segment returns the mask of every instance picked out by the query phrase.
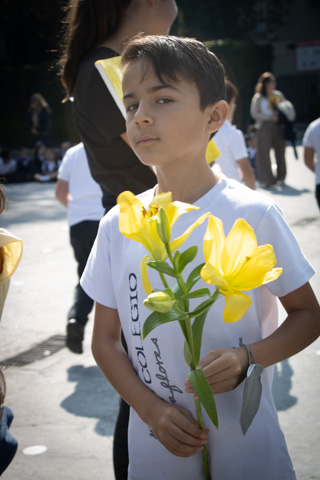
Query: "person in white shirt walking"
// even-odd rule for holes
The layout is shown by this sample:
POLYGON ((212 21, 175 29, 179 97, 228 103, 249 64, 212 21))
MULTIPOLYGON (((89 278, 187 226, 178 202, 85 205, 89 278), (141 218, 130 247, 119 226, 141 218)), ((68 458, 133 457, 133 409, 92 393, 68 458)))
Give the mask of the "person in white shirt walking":
POLYGON ((316 188, 315 195, 320 209, 320 117, 310 123, 305 133, 303 138, 304 154, 304 161, 306 165, 309 169, 315 173, 316 181, 316 188))
MULTIPOLYGON (((102 191, 98 184, 93 180, 89 168, 86 153, 82 142, 67 151, 59 168, 56 189, 56 197, 67 209, 67 218, 70 229, 70 241, 78 266, 77 271, 79 280, 84 269, 98 230, 100 220, 104 214, 104 209, 102 205, 102 191)), ((74 302, 68 313, 67 334, 66 343, 68 348, 73 352, 79 354, 83 352, 82 342, 84 337, 84 330, 94 302, 84 291, 79 283, 75 286, 74 302)))

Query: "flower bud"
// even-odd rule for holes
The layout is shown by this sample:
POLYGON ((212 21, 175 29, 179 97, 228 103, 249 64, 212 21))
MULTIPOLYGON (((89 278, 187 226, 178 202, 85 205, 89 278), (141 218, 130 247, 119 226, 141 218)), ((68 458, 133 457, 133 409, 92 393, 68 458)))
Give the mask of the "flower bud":
POLYGON ((149 310, 156 311, 162 313, 166 313, 170 311, 173 305, 173 303, 169 295, 165 292, 154 292, 149 295, 147 299, 145 299, 143 303, 149 310))
POLYGON ((162 242, 166 244, 169 244, 171 235, 171 230, 169 220, 166 212, 164 208, 163 207, 159 207, 158 215, 157 228, 158 234, 162 242))

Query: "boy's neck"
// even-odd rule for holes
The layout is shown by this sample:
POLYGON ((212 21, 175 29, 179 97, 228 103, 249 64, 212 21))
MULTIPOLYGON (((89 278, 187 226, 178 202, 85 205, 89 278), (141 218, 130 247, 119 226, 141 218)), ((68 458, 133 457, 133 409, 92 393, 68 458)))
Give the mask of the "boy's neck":
POLYGON ((158 184, 155 193, 156 194, 172 191, 172 201, 179 201, 191 204, 195 203, 198 200, 219 182, 220 178, 219 174, 213 170, 206 164, 205 168, 195 174, 194 170, 190 174, 185 170, 180 171, 178 177, 176 171, 174 175, 168 175, 168 172, 157 171, 158 184))

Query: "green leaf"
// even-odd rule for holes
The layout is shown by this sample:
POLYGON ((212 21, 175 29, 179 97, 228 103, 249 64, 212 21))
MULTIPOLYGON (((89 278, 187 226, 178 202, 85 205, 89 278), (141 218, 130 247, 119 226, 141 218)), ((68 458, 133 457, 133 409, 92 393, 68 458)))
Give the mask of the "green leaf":
POLYGON ((176 251, 173 258, 173 264, 176 270, 178 271, 179 269, 179 264, 180 252, 178 251, 176 251))
POLYGON ((207 310, 211 307, 215 300, 211 297, 210 298, 206 300, 196 307, 195 310, 191 311, 189 315, 190 318, 197 317, 207 310))
POLYGON ((196 256, 198 251, 198 247, 196 246, 192 246, 183 252, 178 258, 177 266, 178 268, 179 273, 181 273, 184 269, 187 264, 193 261, 196 256))
POLYGON ((147 262, 147 265, 154 269, 158 271, 174 277, 177 277, 177 275, 175 271, 164 261, 154 261, 150 262, 147 262))
POLYGON ((200 355, 202 340, 202 334, 204 325, 209 309, 207 309, 200 315, 194 319, 192 326, 192 331, 194 343, 194 347, 195 365, 198 365, 200 359, 200 355))
POLYGON ((185 338, 186 340, 187 338, 187 333, 186 324, 184 319, 180 317, 181 318, 177 321, 179 321, 180 327, 185 338))
POLYGON ((186 362, 191 369, 192 363, 192 355, 190 351, 190 349, 186 340, 184 343, 184 357, 186 362))
POLYGON ((203 263, 199 265, 190 273, 188 278, 186 282, 186 286, 188 291, 192 290, 191 289, 197 282, 201 278, 200 273, 201 270, 205 264, 206 263, 203 263))
POLYGON ((171 312, 166 313, 156 312, 156 311, 151 313, 146 320, 143 326, 142 331, 142 339, 144 340, 150 332, 160 325, 174 321, 176 321, 181 320, 181 316, 178 313, 173 310, 169 311, 171 312))
POLYGON ((189 293, 185 295, 184 296, 184 297, 189 299, 193 298, 197 298, 205 296, 211 296, 211 293, 209 289, 207 288, 202 288, 189 293))
POLYGON ((210 386, 206 377, 204 373, 200 368, 195 370, 191 370, 188 375, 189 379, 194 390, 200 401, 207 413, 209 417, 217 429, 218 431, 218 417, 214 397, 210 386))

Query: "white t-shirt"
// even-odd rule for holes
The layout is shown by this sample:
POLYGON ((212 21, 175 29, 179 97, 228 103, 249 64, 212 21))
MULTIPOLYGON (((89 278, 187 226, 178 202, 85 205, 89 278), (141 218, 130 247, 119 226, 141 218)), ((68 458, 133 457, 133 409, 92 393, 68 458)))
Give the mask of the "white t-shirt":
POLYGON ((268 98, 262 97, 261 100, 261 113, 264 115, 269 116, 271 117, 274 113, 274 112, 271 107, 270 102, 268 98))
MULTIPOLYGON (((142 342, 141 331, 144 322, 150 313, 142 304, 146 296, 142 285, 139 264, 146 251, 142 245, 123 236, 118 227, 119 207, 115 206, 101 221, 99 232, 81 280, 82 287, 91 298, 104 305, 118 310, 122 327, 128 347, 128 355, 141 381, 165 401, 182 406, 190 410, 196 419, 193 396, 184 392, 184 383, 187 378, 188 368, 184 360, 183 351, 184 340, 178 322, 170 322, 155 329, 142 342)), ((240 336, 247 345, 267 336, 277 328, 278 322, 276 295, 283 296, 305 284, 314 273, 277 206, 267 197, 223 176, 217 185, 195 203, 201 209, 184 214, 173 226, 171 238, 176 238, 203 213, 210 212, 223 220, 226 236, 236 219, 241 217, 250 223, 254 230, 259 244, 271 243, 274 247, 278 265, 283 268, 283 274, 274 282, 248 293, 253 301, 251 306, 242 319, 235 323, 225 324, 223 318, 224 298, 219 299, 210 311, 204 326, 201 357, 213 349, 238 346, 240 336)), ((243 392, 243 383, 233 391, 215 396, 219 419, 219 432, 204 413, 204 424, 210 429, 209 440, 210 463, 213 478, 227 480, 294 480, 295 475, 279 423, 271 392, 273 368, 267 368, 262 375, 263 390, 260 408, 247 433, 243 437, 239 422, 243 392)), ((129 426, 129 480, 193 480, 202 478, 202 460, 201 453, 189 458, 180 458, 169 453, 161 443, 153 437, 149 428, 131 408, 129 426)), ((200 245, 195 262, 187 266, 183 274, 187 276, 194 267, 203 262, 202 244, 207 221, 193 231, 180 252, 193 245, 200 245)), ((149 268, 149 277, 153 288, 163 288, 157 272, 149 268)), ((138 197, 147 208, 154 194, 154 190, 149 190, 138 197)))
POLYGON ((242 174, 240 169, 237 164, 237 161, 248 157, 248 154, 243 133, 238 129, 227 119, 214 137, 214 141, 221 155, 216 159, 216 163, 221 167, 223 173, 228 177, 240 181, 242 180, 242 174))
POLYGON ((58 171, 58 178, 67 182, 69 191, 71 197, 68 203, 67 216, 69 227, 86 220, 100 220, 104 214, 104 209, 102 205, 102 191, 99 185, 92 178, 89 168, 86 154, 83 143, 79 144, 67 150, 58 171))
POLYGON ((303 138, 303 146, 310 147, 314 149, 316 154, 317 159, 315 167, 316 183, 317 185, 320 184, 320 118, 319 118, 312 122, 311 122, 306 131, 303 138))

